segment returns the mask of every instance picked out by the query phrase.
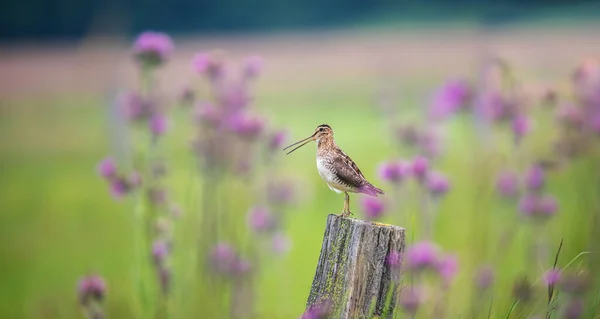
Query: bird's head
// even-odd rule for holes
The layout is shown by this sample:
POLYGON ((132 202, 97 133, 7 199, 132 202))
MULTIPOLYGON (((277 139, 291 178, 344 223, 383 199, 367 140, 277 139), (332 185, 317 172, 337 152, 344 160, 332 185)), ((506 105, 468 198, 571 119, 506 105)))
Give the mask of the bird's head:
POLYGON ((290 151, 286 154, 289 154, 312 141, 318 141, 322 139, 331 138, 333 137, 333 131, 330 126, 326 124, 322 124, 317 127, 312 135, 288 146, 283 149, 284 151, 296 145, 299 145, 290 151))

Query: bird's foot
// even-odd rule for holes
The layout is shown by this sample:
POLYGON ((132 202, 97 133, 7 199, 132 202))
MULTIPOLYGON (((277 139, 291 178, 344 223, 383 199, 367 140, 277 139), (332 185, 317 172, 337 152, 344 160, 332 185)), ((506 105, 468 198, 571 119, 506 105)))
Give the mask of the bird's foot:
POLYGON ((345 218, 349 217, 350 215, 354 215, 349 211, 345 211, 347 212, 343 212, 340 214, 336 214, 336 219, 340 217, 345 218))

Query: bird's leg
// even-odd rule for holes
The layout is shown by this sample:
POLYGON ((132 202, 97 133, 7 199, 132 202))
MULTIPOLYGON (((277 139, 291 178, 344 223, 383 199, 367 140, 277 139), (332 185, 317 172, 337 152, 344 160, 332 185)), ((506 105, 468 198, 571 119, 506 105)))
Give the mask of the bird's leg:
POLYGON ((346 217, 347 217, 352 214, 350 210, 350 200, 349 195, 346 191, 345 193, 345 197, 344 210, 343 216, 346 217))
POLYGON ((344 197, 344 209, 343 209, 341 214, 335 215, 337 219, 337 217, 348 217, 348 215, 350 212, 350 202, 348 199, 348 193, 343 193, 347 196, 344 197))
POLYGON ((347 202, 345 199, 344 204, 343 210, 341 214, 336 214, 336 217, 346 217, 347 206, 347 202))

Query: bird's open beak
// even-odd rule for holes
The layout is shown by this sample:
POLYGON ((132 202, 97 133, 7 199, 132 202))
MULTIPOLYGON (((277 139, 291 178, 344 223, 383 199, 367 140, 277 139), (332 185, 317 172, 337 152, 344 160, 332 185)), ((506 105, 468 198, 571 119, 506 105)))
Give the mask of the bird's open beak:
POLYGON ((291 153, 301 147, 314 140, 315 140, 315 134, 312 135, 288 146, 283 149, 284 151, 289 148, 298 144, 300 145, 294 148, 285 155, 287 155, 291 153), (303 143, 301 144, 299 143, 303 143))

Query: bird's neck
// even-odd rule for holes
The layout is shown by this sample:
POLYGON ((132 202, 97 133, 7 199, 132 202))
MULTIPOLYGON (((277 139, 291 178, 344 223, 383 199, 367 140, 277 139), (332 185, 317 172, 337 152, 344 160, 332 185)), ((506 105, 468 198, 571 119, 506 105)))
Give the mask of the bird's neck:
POLYGON ((318 153, 327 152, 327 150, 331 150, 335 148, 336 146, 335 142, 333 138, 334 137, 322 137, 317 140, 317 149, 318 153))

